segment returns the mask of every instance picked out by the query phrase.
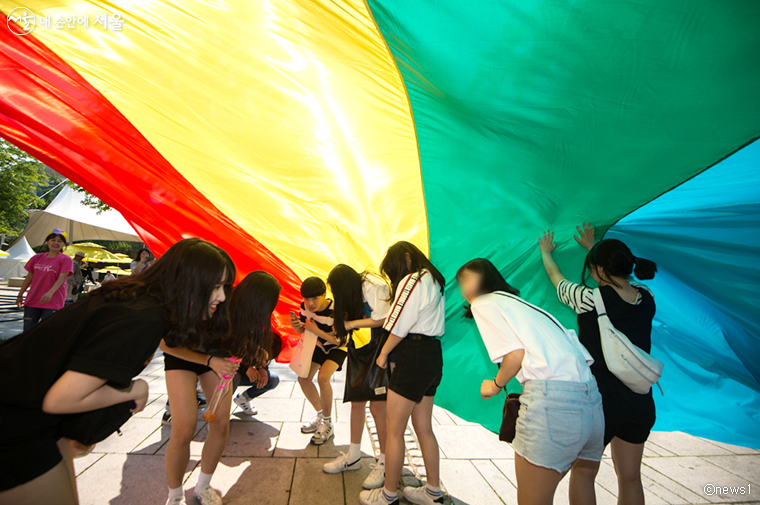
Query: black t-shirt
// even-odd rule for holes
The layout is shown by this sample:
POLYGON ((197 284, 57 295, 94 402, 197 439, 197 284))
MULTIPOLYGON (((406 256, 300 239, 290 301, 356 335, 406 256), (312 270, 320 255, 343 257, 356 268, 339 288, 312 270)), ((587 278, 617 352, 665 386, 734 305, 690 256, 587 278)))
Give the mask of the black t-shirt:
POLYGON ((68 369, 105 379, 108 385, 118 389, 126 388, 148 363, 168 328, 158 299, 148 296, 140 296, 133 300, 107 302, 102 296, 92 295, 61 310, 44 319, 29 330, 0 344, 0 397, 5 404, 34 408, 40 408, 44 397, 49 389, 68 369))
MULTIPOLYGON (((651 347, 652 322, 656 310, 654 298, 649 289, 640 284, 631 284, 638 289, 639 295, 635 303, 630 303, 622 299, 612 286, 603 286, 600 290, 608 316, 613 325, 635 345, 649 354, 651 347)), ((571 307, 578 313, 579 339, 594 359, 591 369, 598 381, 600 378, 617 380, 608 369, 603 354, 597 314, 593 300, 593 290, 564 279, 558 286, 559 300, 571 307)))

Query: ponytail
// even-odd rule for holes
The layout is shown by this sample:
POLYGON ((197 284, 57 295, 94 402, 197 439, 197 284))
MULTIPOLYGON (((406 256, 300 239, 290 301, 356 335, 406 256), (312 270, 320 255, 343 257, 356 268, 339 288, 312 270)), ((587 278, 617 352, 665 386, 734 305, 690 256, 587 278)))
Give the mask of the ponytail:
POLYGON ((656 263, 650 260, 638 257, 634 257, 634 262, 635 266, 633 271, 636 277, 641 280, 646 280, 653 279, 657 270, 656 263))
POLYGON ((643 280, 653 279, 657 270, 656 264, 650 260, 634 256, 626 244, 616 239, 603 239, 592 247, 587 255, 584 263, 583 276, 584 286, 586 281, 586 272, 595 266, 602 267, 604 271, 605 281, 616 286, 620 286, 611 278, 616 277, 629 278, 633 273, 638 279, 643 280))

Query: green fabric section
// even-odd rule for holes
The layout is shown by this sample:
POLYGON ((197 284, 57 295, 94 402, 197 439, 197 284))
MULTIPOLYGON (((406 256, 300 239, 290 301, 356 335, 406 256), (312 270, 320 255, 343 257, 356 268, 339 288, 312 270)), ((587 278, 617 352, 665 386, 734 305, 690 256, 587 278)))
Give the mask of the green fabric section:
POLYGON ((523 293, 524 298, 551 311, 570 327, 575 325, 575 315, 561 305, 541 266, 536 240, 541 229, 555 228, 560 247, 555 257, 567 276, 578 281, 585 251, 573 242, 574 226, 584 220, 597 224, 598 236, 616 220, 701 171, 760 134, 760 2, 740 0, 555 1, 368 0, 373 14, 397 61, 407 85, 416 123, 430 230, 432 259, 449 280, 444 380, 436 402, 465 418, 495 429, 500 421, 501 400, 483 401, 479 396, 480 381, 494 376, 496 366, 489 363, 473 322, 461 318, 463 302, 452 280, 457 268, 473 257, 489 257, 523 293))

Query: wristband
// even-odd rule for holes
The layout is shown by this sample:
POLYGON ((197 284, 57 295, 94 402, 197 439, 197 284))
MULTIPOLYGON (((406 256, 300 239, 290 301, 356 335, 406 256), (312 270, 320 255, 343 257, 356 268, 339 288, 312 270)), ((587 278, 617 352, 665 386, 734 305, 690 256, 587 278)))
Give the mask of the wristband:
POLYGON ((210 362, 213 357, 212 355, 209 355, 209 357, 207 361, 207 365, 205 366, 210 367, 210 362))
POLYGON ((504 389, 504 386, 499 386, 499 385, 496 380, 496 377, 494 377, 493 381, 497 388, 501 390, 504 389))

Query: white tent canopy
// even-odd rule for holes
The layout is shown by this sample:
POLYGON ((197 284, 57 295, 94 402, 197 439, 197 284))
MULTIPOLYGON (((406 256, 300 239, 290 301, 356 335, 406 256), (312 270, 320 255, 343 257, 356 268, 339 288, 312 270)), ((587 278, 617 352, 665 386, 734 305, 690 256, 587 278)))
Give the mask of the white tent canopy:
POLYGON ((9 254, 8 260, 28 260, 35 254, 29 243, 26 238, 27 237, 22 236, 15 242, 16 243, 5 252, 9 254))
POLYGON ((0 257, 0 280, 6 281, 11 277, 24 277, 26 274, 24 267, 25 262, 35 254, 25 238, 21 238, 10 248, 6 252, 10 255, 7 257, 0 257))
POLYGON ((119 212, 113 209, 100 212, 83 204, 81 199, 85 196, 68 186, 64 187, 46 209, 30 211, 27 225, 24 231, 11 249, 24 239, 34 246, 41 245, 46 237, 53 229, 58 228, 68 232, 69 242, 89 240, 140 241, 140 237, 119 212))

